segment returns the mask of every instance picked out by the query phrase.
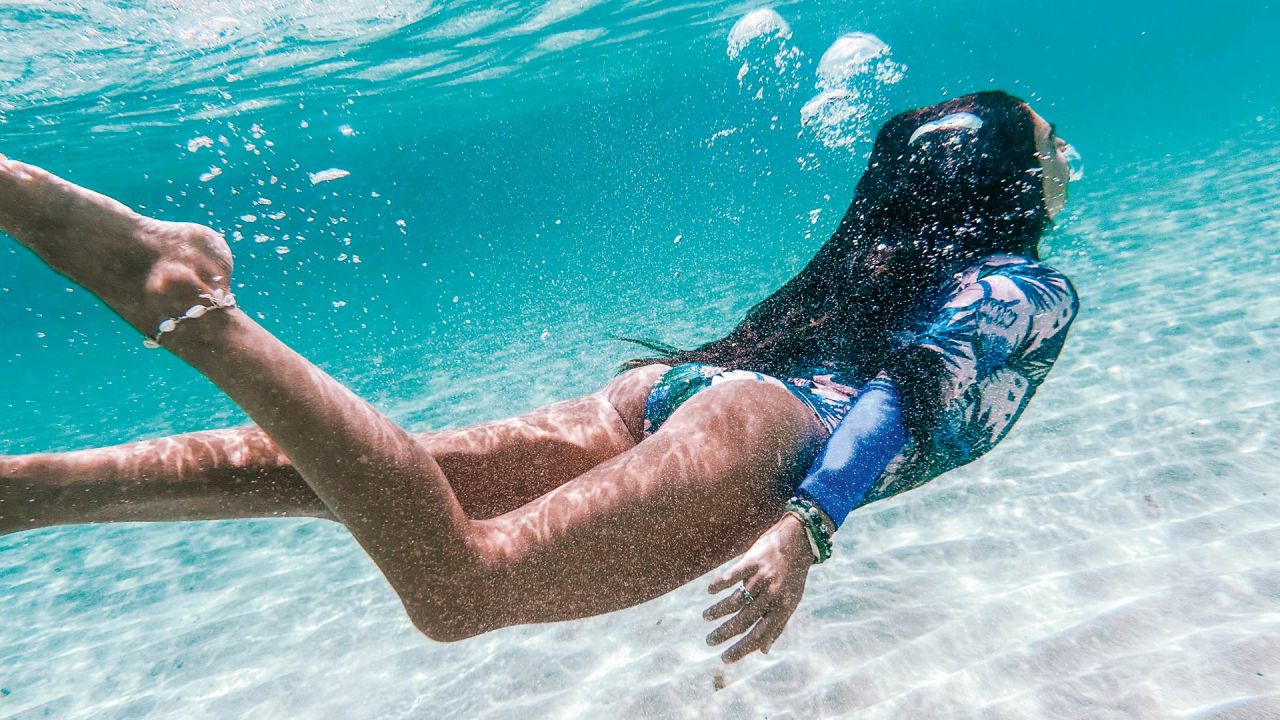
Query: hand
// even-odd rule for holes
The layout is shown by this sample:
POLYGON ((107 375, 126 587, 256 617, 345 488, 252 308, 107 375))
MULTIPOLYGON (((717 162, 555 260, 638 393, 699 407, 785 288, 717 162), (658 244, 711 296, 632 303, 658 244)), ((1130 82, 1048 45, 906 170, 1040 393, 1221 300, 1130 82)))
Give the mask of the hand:
POLYGON ((714 620, 736 612, 733 617, 707 636, 707 644, 715 646, 743 633, 748 633, 722 654, 722 661, 732 663, 757 650, 767 654, 800 602, 813 558, 804 526, 794 515, 786 514, 763 534, 735 565, 711 582, 709 590, 713 595, 741 582, 731 595, 716 603, 704 612, 704 619, 714 620), (748 603, 744 586, 752 599, 748 603))

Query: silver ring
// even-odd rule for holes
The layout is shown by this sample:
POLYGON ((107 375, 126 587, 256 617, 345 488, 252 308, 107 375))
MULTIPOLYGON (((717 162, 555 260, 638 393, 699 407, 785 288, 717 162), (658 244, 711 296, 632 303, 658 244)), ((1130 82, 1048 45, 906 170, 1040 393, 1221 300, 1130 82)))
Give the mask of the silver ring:
POLYGON ((745 601, 747 605, 754 603, 755 599, 748 589, 744 586, 740 588, 745 601))

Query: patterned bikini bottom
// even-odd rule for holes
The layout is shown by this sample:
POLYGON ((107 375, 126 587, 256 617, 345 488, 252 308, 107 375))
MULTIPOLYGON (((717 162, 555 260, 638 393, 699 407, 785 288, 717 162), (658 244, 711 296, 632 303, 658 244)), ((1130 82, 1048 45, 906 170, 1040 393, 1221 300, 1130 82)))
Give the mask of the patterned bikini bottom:
MULTIPOLYGON (((1004 368, 991 371, 986 377, 940 407, 932 432, 923 442, 912 438, 903 454, 889 465, 883 482, 868 495, 867 502, 892 495, 923 483, 941 473, 969 462, 984 454, 1002 439, 1015 422, 1034 391, 1035 385, 1014 369, 1004 368)), ((726 369, 712 365, 692 363, 675 366, 667 371, 651 389, 645 407, 645 436, 651 435, 685 402, 702 390, 720 383, 749 380, 781 386, 806 405, 830 434, 850 410, 859 393, 857 388, 833 381, 833 376, 843 380, 859 376, 854 371, 832 376, 831 370, 821 369, 784 380, 758 372, 726 369)))
POLYGON ((849 411, 857 395, 856 389, 845 386, 802 379, 783 380, 763 373, 743 370, 727 370, 717 366, 698 363, 687 363, 671 368, 654 384, 646 401, 645 416, 645 436, 651 435, 673 414, 678 407, 702 390, 722 383, 736 381, 758 381, 783 387, 808 407, 830 434, 849 411))

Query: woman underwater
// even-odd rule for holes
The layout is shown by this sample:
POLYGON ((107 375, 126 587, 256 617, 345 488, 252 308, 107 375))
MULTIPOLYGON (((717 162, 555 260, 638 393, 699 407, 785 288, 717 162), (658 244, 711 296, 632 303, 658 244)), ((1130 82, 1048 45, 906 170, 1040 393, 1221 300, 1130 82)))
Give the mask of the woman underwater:
POLYGON ((0 533, 71 523, 295 516, 325 517, 343 523, 391 583, 413 624, 433 640, 454 641, 510 625, 564 620, 614 611, 658 597, 741 555, 711 586, 712 593, 736 588, 704 613, 707 619, 729 618, 707 638, 714 645, 742 635, 722 656, 728 662, 771 647, 800 601, 810 567, 831 555, 831 537, 855 507, 911 489, 986 452, 1006 434, 1054 363, 1077 309, 1076 294, 1065 276, 1037 262, 1039 238, 1066 200, 1069 148, 1026 103, 1003 92, 981 92, 896 116, 881 129, 851 205, 832 237, 801 272, 757 306, 726 336, 689 351, 645 342, 662 356, 637 360, 598 393, 544 407, 522 417, 413 436, 264 330, 237 306, 231 292, 232 257, 220 234, 200 225, 157 221, 30 165, 0 158, 0 227, 58 271, 90 290, 148 339, 188 362, 244 409, 257 427, 201 432, 95 450, 0 457, 0 533))

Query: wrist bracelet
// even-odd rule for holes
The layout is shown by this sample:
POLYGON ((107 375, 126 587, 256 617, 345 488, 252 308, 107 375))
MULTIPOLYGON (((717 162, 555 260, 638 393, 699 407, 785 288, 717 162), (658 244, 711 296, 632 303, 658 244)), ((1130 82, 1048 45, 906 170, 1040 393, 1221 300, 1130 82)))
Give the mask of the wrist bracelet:
POLYGON ((791 498, 786 504, 784 509, 786 513, 796 516, 804 526, 814 560, 814 564, 819 564, 829 559, 832 554, 832 547, 831 534, 823 520, 824 516, 820 508, 806 498, 797 496, 791 498))

